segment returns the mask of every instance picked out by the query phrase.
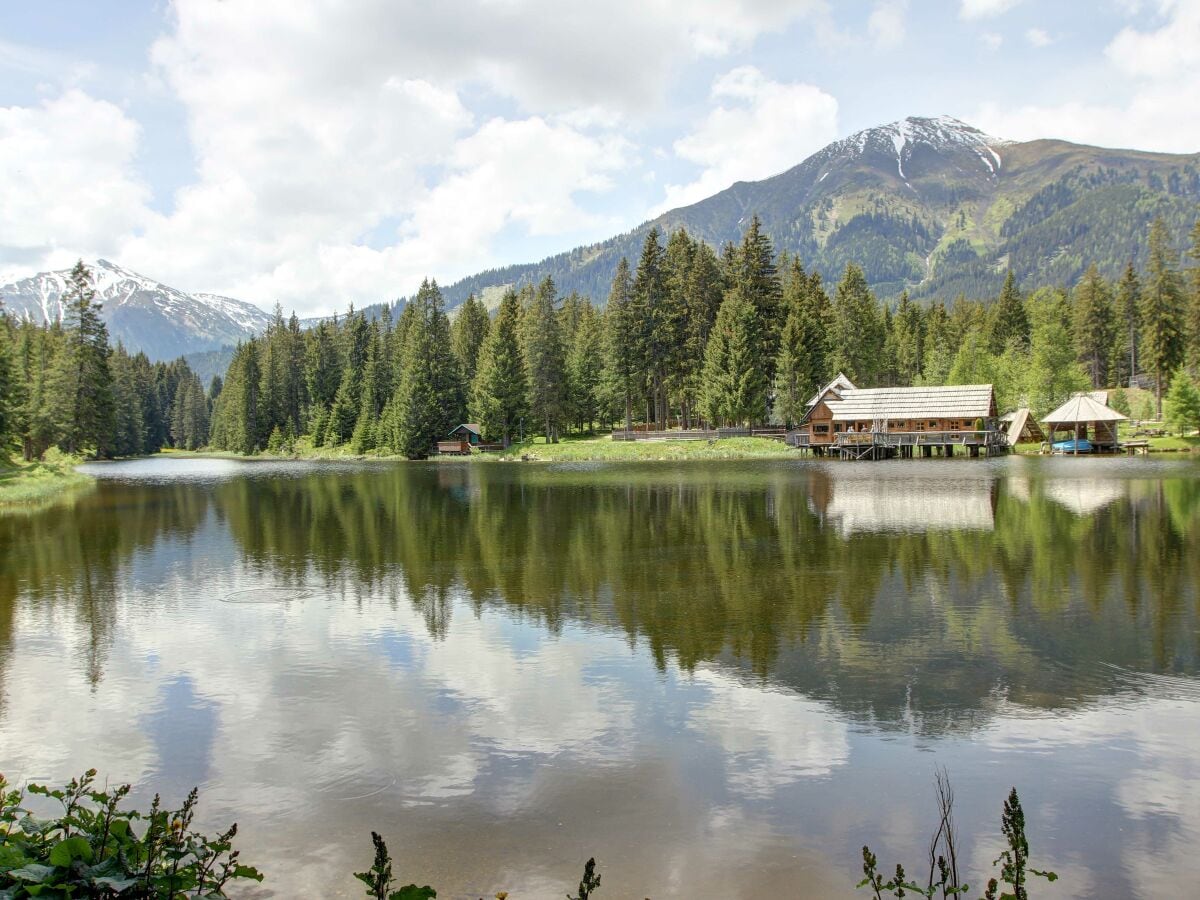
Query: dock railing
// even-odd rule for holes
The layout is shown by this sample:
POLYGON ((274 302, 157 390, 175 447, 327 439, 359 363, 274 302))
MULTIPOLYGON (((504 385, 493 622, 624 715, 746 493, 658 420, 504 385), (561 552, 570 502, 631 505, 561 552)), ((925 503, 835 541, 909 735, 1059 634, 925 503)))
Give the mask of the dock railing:
POLYGON ((954 431, 891 432, 840 432, 834 435, 836 446, 860 446, 865 445, 889 447, 916 446, 982 446, 987 447, 1003 445, 1005 441, 1003 432, 996 430, 958 430, 954 431))

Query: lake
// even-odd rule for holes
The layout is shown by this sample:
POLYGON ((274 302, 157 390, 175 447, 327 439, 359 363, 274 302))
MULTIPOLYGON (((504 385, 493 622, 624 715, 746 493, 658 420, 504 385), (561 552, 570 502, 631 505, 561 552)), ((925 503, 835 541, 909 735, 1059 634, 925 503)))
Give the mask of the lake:
POLYGON ((920 871, 935 820, 934 769, 944 766, 955 786, 963 867, 977 897, 1000 847, 1000 806, 1014 784, 1025 806, 1033 862, 1062 876, 1035 897, 1190 896, 1200 871, 1200 465, 1185 460, 1016 458, 844 464, 818 461, 608 464, 437 463, 353 464, 161 459, 89 465, 98 487, 55 508, 0 517, 0 768, 13 783, 65 780, 89 767, 176 804, 193 784, 201 787, 200 827, 213 830, 236 819, 244 859, 265 870, 267 882, 244 896, 360 896, 350 872, 370 865, 372 828, 389 840, 399 878, 437 886, 440 897, 563 897, 591 855, 598 858, 603 897, 854 897, 865 843, 889 871, 898 860, 920 871))

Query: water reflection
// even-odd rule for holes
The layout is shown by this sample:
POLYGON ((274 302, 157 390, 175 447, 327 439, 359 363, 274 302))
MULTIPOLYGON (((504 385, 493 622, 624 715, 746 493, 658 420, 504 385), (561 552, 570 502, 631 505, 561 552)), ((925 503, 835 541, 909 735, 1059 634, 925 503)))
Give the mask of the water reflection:
POLYGON ((335 896, 369 827, 393 834, 414 876, 475 897, 501 886, 550 895, 570 882, 578 861, 593 853, 611 859, 613 894, 759 896, 773 892, 847 894, 864 840, 919 859, 925 837, 931 750, 956 773, 969 846, 986 856, 1001 792, 1020 782, 1059 867, 1145 897, 1200 875, 1179 848, 1198 838, 1197 699, 1200 475, 1195 466, 1123 461, 1006 461, 858 466, 770 464, 583 466, 197 464, 178 482, 179 461, 110 466, 98 491, 68 510, 0 521, 0 766, 40 777, 96 765, 115 776, 176 790, 201 782, 216 820, 234 809, 281 896, 316 883, 335 896))

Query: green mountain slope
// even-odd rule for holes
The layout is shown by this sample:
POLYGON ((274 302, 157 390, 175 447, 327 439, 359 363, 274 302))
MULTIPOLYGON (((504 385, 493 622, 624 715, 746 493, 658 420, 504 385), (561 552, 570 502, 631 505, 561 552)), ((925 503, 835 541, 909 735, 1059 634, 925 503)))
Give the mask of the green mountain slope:
POLYGON ((620 257, 636 258, 646 231, 654 225, 667 230, 682 227, 717 247, 739 239, 751 216, 757 214, 779 250, 795 254, 827 279, 836 279, 848 261, 862 265, 876 294, 889 299, 907 288, 914 297, 951 299, 960 292, 977 298, 996 294, 1010 265, 1025 286, 1073 283, 1092 261, 1114 278, 1130 259, 1139 265, 1145 258, 1148 224, 1160 215, 1181 244, 1200 211, 1200 154, 1177 155, 1097 148, 1049 139, 1018 143, 991 137, 964 123, 944 118, 914 118, 864 131, 830 145, 788 171, 760 182, 740 183, 698 203, 669 212, 622 235, 531 264, 486 271, 446 288, 448 303, 458 304, 471 292, 490 298, 504 287, 553 276, 562 292, 578 291, 601 303, 620 257))

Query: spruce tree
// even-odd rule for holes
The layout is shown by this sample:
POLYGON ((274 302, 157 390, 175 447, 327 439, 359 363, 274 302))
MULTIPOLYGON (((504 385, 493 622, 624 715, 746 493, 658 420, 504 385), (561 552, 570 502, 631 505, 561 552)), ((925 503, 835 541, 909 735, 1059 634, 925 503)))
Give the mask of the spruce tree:
POLYGON ((632 430, 632 411, 634 402, 640 398, 643 387, 640 345, 641 322, 638 309, 633 300, 631 275, 627 260, 623 257, 618 264, 613 279, 605 311, 605 378, 609 395, 623 411, 626 432, 632 430))
POLYGON ((833 305, 834 317, 831 370, 842 372, 861 388, 874 384, 879 377, 883 346, 883 330, 879 308, 869 289, 862 269, 854 264, 848 264, 838 285, 833 305))
POLYGON ((698 403, 705 352, 710 334, 723 298, 725 287, 720 263, 711 247, 700 240, 695 245, 684 289, 687 305, 687 326, 684 341, 683 361, 684 365, 681 392, 681 403, 685 427, 691 427, 698 403))
POLYGON ((1151 226, 1149 241, 1149 258, 1145 284, 1141 299, 1140 313, 1142 358, 1154 373, 1157 416, 1161 419, 1164 382, 1182 360, 1184 349, 1184 296, 1175 265, 1175 255, 1169 246, 1166 226, 1160 217, 1151 226))
POLYGON ((362 313, 355 314, 352 309, 346 319, 342 336, 343 346, 341 380, 331 406, 323 442, 330 446, 337 446, 350 440, 359 415, 362 379, 371 338, 370 330, 362 313))
POLYGON ((924 336, 923 319, 920 306, 910 301, 907 291, 902 291, 894 320, 894 345, 896 376, 899 385, 910 386, 916 384, 922 373, 924 336))
POLYGON ((935 301, 930 307, 925 317, 925 339, 921 375, 917 384, 929 386, 938 386, 946 384, 956 351, 952 340, 948 314, 942 301, 935 301))
POLYGON ((797 258, 791 262, 784 294, 785 322, 780 338, 780 346, 776 361, 776 412, 785 425, 791 426, 803 417, 808 397, 818 389, 824 376, 827 341, 823 296, 818 283, 811 281, 797 258))
POLYGON ((55 364, 50 396, 60 436, 58 441, 65 452, 74 453, 89 449, 101 458, 110 455, 114 422, 114 402, 107 329, 100 315, 100 304, 96 302, 91 272, 80 259, 69 275, 67 288, 63 295, 65 341, 55 364))
POLYGON ((641 257, 633 278, 631 293, 633 313, 637 323, 634 344, 640 370, 650 402, 650 419, 664 427, 667 416, 666 375, 669 336, 664 323, 667 303, 667 287, 664 250, 659 242, 660 234, 657 227, 652 227, 644 240, 641 257))
POLYGON ((761 320, 754 305, 737 286, 727 293, 720 309, 706 351, 703 379, 702 410, 713 426, 728 422, 747 426, 766 417, 767 380, 759 357, 763 344, 758 330, 761 320))
POLYGON ((1132 377, 1138 374, 1138 338, 1141 298, 1140 283, 1133 263, 1129 262, 1124 271, 1117 290, 1114 330, 1115 338, 1113 362, 1116 373, 1115 382, 1121 385, 1127 385, 1132 377))
POLYGON ((482 302, 476 299, 474 294, 470 294, 460 307, 452 325, 452 344, 464 381, 468 384, 473 383, 477 369, 479 353, 490 326, 490 320, 486 308, 482 302))
POLYGON ((589 302, 582 307, 566 360, 567 378, 573 418, 580 430, 590 430, 600 414, 600 403, 599 394, 602 380, 603 336, 601 317, 589 302))
POLYGON ((1186 339, 1185 359, 1192 368, 1200 371, 1200 218, 1194 225, 1190 234, 1191 244, 1187 252, 1193 264, 1188 270, 1188 287, 1184 328, 1186 339))
POLYGON ((530 417, 542 427, 547 443, 557 443, 566 397, 566 372, 565 359, 556 308, 556 289, 552 279, 548 277, 538 285, 531 304, 526 310, 523 325, 523 354, 525 359, 530 417))
POLYGON ((1031 337, 1031 325, 1015 281, 1014 271, 1010 268, 1007 273, 1002 290, 991 311, 989 334, 989 348, 992 354, 1001 355, 1011 343, 1023 350, 1029 348, 1031 337))
POLYGON ((518 330, 520 318, 519 301, 516 293, 510 289, 504 294, 493 322, 481 348, 475 377, 471 391, 470 416, 472 421, 480 425, 486 440, 502 442, 507 448, 513 435, 527 414, 524 362, 522 357, 518 330))
POLYGON ((13 331, 7 315, 0 309, 0 462, 6 462, 18 438, 18 413, 22 400, 19 389, 20 383, 13 351, 13 331))
POLYGON ((1200 390, 1193 379, 1181 368, 1175 373, 1167 399, 1167 421, 1178 428, 1181 435, 1190 430, 1200 429, 1200 390))
POLYGON ((310 406, 308 427, 316 445, 320 445, 324 439, 328 415, 341 381, 341 374, 336 342, 335 328, 331 322, 322 321, 306 334, 304 340, 304 377, 310 406))
POLYGON ((1110 364, 1110 355, 1115 339, 1115 312, 1111 290, 1106 282, 1100 275, 1096 266, 1091 264, 1075 290, 1073 307, 1075 343, 1079 358, 1087 368, 1094 388, 1100 388, 1109 384, 1110 364))
POLYGON ((774 375, 774 364, 778 352, 780 335, 783 326, 782 289, 779 276, 775 265, 773 244, 762 228, 757 213, 752 218, 734 258, 734 280, 731 286, 740 289, 742 296, 751 302, 758 317, 759 359, 764 371, 763 375, 769 383, 774 375))
POLYGON ((411 303, 413 311, 405 333, 399 387, 389 403, 386 428, 391 448, 411 459, 422 459, 428 456, 436 442, 446 437, 461 415, 462 397, 458 363, 451 346, 449 322, 443 308, 442 295, 435 281, 426 280, 411 303))

